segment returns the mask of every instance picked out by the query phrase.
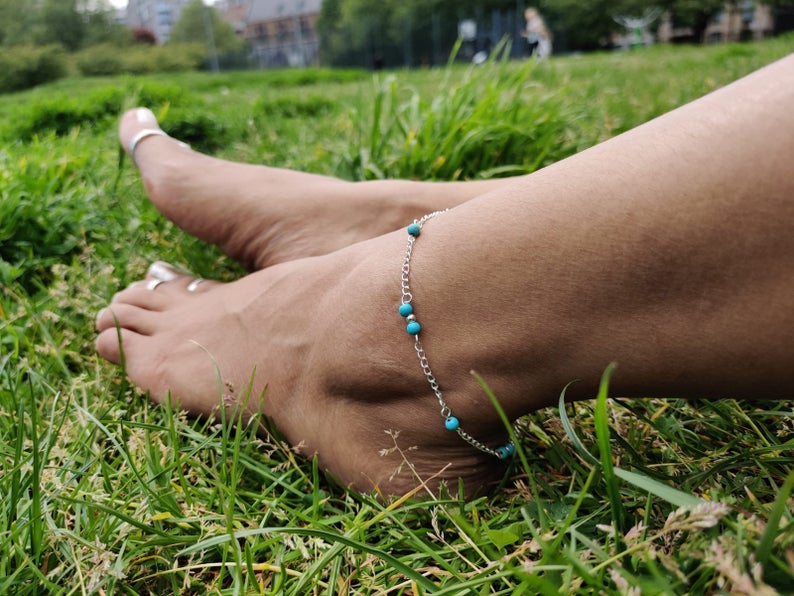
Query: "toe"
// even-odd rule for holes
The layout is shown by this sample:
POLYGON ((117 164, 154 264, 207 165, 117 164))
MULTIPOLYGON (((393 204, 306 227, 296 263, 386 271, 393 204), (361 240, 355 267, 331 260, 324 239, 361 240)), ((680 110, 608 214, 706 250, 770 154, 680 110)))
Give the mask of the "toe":
POLYGON ((164 261, 155 261, 149 266, 146 277, 164 281, 172 281, 181 276, 188 275, 189 273, 174 266, 164 261))
POLYGON ((126 303, 120 302, 111 305, 103 309, 98 313, 96 321, 96 328, 101 333, 109 329, 117 329, 115 328, 127 329, 143 335, 150 335, 155 331, 157 312, 126 303))
POLYGON ((149 159, 141 156, 155 156, 154 146, 167 147, 170 152, 175 147, 186 148, 187 145, 171 138, 162 130, 153 112, 147 108, 140 107, 128 111, 122 116, 119 126, 119 137, 121 144, 136 164, 140 165, 142 159, 149 159))
POLYGON ((117 365, 121 364, 123 359, 121 354, 126 354, 133 350, 136 344, 143 340, 143 336, 129 329, 112 327, 107 328, 98 335, 95 343, 95 347, 99 355, 106 360, 117 365))
POLYGON ((151 266, 147 278, 136 282, 114 295, 109 305, 98 312, 96 319, 96 328, 100 333, 117 328, 127 329, 145 335, 151 335, 155 331, 159 314, 170 310, 174 310, 198 296, 221 284, 215 281, 207 280, 182 272, 170 265, 158 261, 151 266))
POLYGON ((131 141, 136 134, 142 130, 146 129, 155 130, 162 130, 154 114, 150 109, 143 107, 139 107, 127 111, 122 117, 119 124, 119 137, 122 144, 127 149, 131 141))
POLYGON ((174 307, 196 295, 203 293, 220 284, 220 282, 206 280, 187 273, 167 263, 159 261, 153 263, 149 268, 146 278, 132 283, 128 287, 114 295, 111 301, 111 306, 116 306, 120 304, 127 304, 151 311, 163 311, 174 307))

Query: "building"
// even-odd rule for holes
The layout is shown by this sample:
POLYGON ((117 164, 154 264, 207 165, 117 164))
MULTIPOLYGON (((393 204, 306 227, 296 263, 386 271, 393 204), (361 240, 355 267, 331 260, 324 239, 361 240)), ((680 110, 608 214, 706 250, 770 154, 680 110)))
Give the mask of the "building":
POLYGON ((218 11, 224 20, 231 24, 235 31, 242 37, 244 36, 246 24, 252 5, 252 0, 217 0, 213 5, 218 11))
POLYGON ((126 20, 127 26, 133 29, 146 29, 152 32, 159 45, 167 42, 174 24, 178 21, 182 10, 191 0, 129 0, 126 11, 126 20))
POLYGON ((323 0, 226 0, 216 5, 224 17, 250 44, 254 60, 259 67, 264 68, 313 65, 318 63, 319 45, 319 36, 317 30, 317 21, 323 0))

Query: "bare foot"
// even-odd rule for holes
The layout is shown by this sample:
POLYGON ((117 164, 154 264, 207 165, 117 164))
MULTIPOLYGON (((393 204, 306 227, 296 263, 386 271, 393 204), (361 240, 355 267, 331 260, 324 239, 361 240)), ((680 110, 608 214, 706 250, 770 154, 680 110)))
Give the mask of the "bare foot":
MULTIPOLYGON (((97 350, 108 361, 121 364, 122 354, 130 380, 160 403, 171 395, 184 408, 195 414, 210 415, 220 407, 245 405, 247 413, 267 415, 293 445, 306 455, 318 454, 322 466, 344 484, 365 492, 374 488, 386 494, 403 494, 425 480, 432 489, 447 480, 454 492, 460 477, 468 493, 478 491, 503 470, 498 460, 467 445, 455 434, 446 431, 436 402, 420 370, 400 317, 395 314, 399 299, 394 277, 394 258, 403 248, 404 234, 393 234, 325 256, 291 261, 259 271, 227 285, 208 281, 191 285, 192 277, 155 268, 155 275, 172 279, 161 283, 151 276, 116 295, 111 304, 98 315, 97 350), (384 263, 377 254, 390 255, 384 263)), ((490 407, 467 411, 465 404, 457 413, 476 437, 499 446, 507 435, 490 407)), ((453 384, 446 389, 450 403, 488 403, 486 395, 462 396, 453 384)), ((454 379, 438 353, 437 369, 454 379)))
MULTIPOLYGON (((154 135, 143 138, 135 148, 135 161, 140 169, 147 194, 160 211, 185 231, 205 241, 218 245, 231 257, 254 269, 302 257, 320 255, 400 228, 428 212, 453 206, 507 182, 497 180, 462 183, 434 183, 403 181, 379 181, 352 183, 329 177, 282 169, 236 163, 210 157, 191 150, 170 137, 154 135)), ((131 141, 144 129, 160 129, 151 110, 139 108, 125 113, 120 123, 119 134, 122 146, 129 151, 131 141)))

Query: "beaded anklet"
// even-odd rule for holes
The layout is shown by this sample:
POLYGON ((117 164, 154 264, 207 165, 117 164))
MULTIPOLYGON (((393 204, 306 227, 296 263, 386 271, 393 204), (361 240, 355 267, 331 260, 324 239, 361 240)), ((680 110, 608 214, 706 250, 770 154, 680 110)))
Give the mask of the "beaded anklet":
POLYGON ((414 338, 414 348, 416 352, 423 372, 441 408, 440 414, 445 420, 444 425, 447 430, 456 432, 465 441, 477 449, 501 459, 506 459, 515 453, 515 447, 512 441, 495 448, 491 448, 473 437, 461 428, 459 419, 454 416, 451 409, 444 399, 439 386, 431 370, 419 336, 422 327, 417 320, 411 303, 413 298, 410 288, 410 261, 414 244, 425 222, 430 219, 446 212, 447 210, 431 212, 407 226, 408 240, 402 267, 401 284, 402 293, 401 304, 398 310, 399 314, 407 320, 406 332, 414 338))

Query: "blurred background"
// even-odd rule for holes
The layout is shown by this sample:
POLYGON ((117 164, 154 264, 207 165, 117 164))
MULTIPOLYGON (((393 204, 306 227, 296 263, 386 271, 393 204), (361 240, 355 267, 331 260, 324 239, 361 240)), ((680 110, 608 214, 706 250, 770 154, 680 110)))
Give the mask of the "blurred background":
POLYGON ((742 1, 702 0, 599 0, 583 3, 572 0, 461 0, 453 3, 435 0, 178 0, 0 0, 0 66, 11 70, 0 76, 0 91, 17 90, 70 73, 96 75, 194 69, 216 70, 321 66, 340 66, 373 69, 430 67, 446 63, 452 55, 458 61, 483 61, 499 42, 508 41, 507 51, 513 59, 530 56, 525 13, 531 6, 538 11, 555 54, 627 49, 659 43, 709 44, 762 39, 794 29, 794 0, 742 1))

